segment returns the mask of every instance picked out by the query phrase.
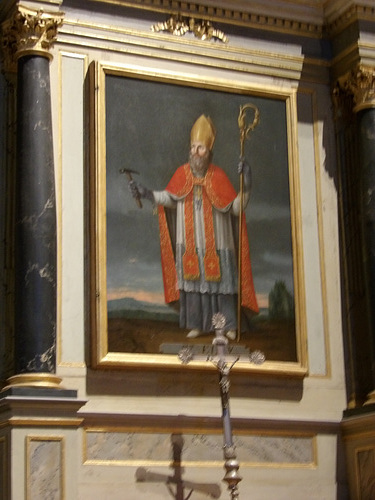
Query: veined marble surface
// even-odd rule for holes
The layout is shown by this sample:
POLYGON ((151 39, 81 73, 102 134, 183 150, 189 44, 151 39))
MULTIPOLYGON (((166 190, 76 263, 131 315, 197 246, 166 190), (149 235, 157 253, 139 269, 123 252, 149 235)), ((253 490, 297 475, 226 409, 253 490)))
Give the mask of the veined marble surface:
POLYGON ((61 451, 62 444, 61 440, 50 440, 34 439, 30 438, 28 442, 28 451, 27 460, 28 466, 27 489, 28 493, 27 500, 60 500, 63 498, 62 485, 63 472, 62 468, 61 451))
MULTIPOLYGON (((107 432, 88 431, 86 435, 86 461, 140 461, 160 462, 167 461, 196 462, 211 462, 223 460, 223 438, 221 434, 183 434, 107 432)), ((314 464, 314 438, 310 436, 276 436, 254 435, 241 435, 233 437, 237 452, 237 457, 243 463, 299 464, 308 465, 314 464)))
POLYGON ((6 483, 7 471, 6 466, 7 462, 6 451, 6 438, 1 436, 0 437, 0 500, 6 500, 6 494, 7 496, 6 488, 7 484, 6 483))

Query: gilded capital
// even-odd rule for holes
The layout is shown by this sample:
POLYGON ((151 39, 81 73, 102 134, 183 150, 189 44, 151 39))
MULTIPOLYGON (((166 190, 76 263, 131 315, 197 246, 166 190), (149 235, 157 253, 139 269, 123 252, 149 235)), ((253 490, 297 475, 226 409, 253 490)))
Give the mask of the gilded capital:
POLYGON ((18 6, 17 10, 12 17, 5 21, 2 25, 2 48, 4 63, 8 69, 15 65, 18 58, 27 55, 40 55, 49 58, 53 58, 49 51, 56 38, 58 29, 63 21, 63 13, 55 12, 47 12, 43 10, 35 10, 22 6, 18 6))
POLYGON ((352 95, 353 97, 354 106, 353 111, 357 112, 363 109, 375 107, 375 68, 370 66, 358 65, 356 68, 339 79, 338 86, 344 92, 352 95))

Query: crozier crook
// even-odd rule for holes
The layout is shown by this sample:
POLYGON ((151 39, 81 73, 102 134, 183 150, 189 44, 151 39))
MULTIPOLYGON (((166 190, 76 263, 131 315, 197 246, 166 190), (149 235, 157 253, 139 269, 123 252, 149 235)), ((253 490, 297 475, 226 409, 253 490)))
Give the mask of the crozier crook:
MULTIPOLYGON (((253 131, 259 122, 260 114, 258 108, 251 103, 247 103, 247 104, 240 106, 240 110, 238 118, 238 124, 240 131, 240 162, 244 162, 244 147, 246 139, 249 138, 249 134, 253 131), (248 109, 252 109, 254 112, 254 117, 252 123, 247 125, 246 122, 246 113, 248 109)), ((241 170, 240 177, 240 203, 239 226, 238 257, 238 295, 237 318, 237 342, 239 342, 241 334, 241 311, 242 291, 241 287, 242 257, 242 238, 243 224, 242 220, 243 208, 243 192, 244 190, 243 173, 241 170)))

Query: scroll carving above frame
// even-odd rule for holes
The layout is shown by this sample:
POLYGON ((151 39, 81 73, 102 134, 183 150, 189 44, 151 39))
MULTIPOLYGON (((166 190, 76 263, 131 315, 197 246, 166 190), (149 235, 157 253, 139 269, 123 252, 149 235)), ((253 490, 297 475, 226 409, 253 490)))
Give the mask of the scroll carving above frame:
MULTIPOLYGON (((231 338, 229 348, 264 351, 267 360, 261 367, 239 362, 233 370, 256 373, 303 377, 306 373, 304 283, 302 259, 302 240, 296 147, 296 91, 274 88, 267 89, 223 79, 219 81, 180 73, 171 74, 155 69, 93 62, 89 70, 90 136, 89 172, 90 214, 90 307, 93 366, 98 369, 119 368, 183 370, 206 370, 214 367, 198 361, 183 367, 175 352, 189 344, 203 351, 211 345, 214 333, 202 327, 198 336, 189 336, 193 328, 185 317, 201 315, 184 295, 191 284, 178 262, 189 242, 187 235, 196 222, 190 228, 187 213, 188 197, 184 200, 185 210, 179 203, 186 193, 175 194, 171 186, 176 180, 175 173, 178 167, 189 164, 190 141, 203 138, 193 134, 192 127, 202 114, 213 123, 214 141, 212 162, 232 186, 233 197, 218 209, 212 207, 214 236, 220 263, 216 284, 208 283, 207 294, 224 295, 223 308, 236 299, 236 293, 223 293, 221 282, 236 281, 236 257, 238 237, 235 213, 228 215, 234 224, 216 234, 219 218, 232 210, 239 187, 240 137, 238 118, 240 108, 250 102, 259 110, 260 120, 245 147, 245 162, 251 166, 252 183, 250 200, 245 209, 247 240, 257 311, 243 310, 240 339, 231 338), (139 190, 138 201, 128 185, 130 178, 139 190), (164 253, 166 240, 171 249, 172 261, 164 253), (175 223, 179 236, 174 236, 172 227, 175 223), (229 227, 234 230, 231 236, 225 233, 229 227), (228 237, 231 243, 221 244, 228 237), (167 194, 172 199, 164 203, 167 194)), ((221 196, 213 184, 192 188, 193 193, 206 191, 209 197, 221 196)), ((211 223, 204 217, 204 233, 211 223)), ((181 168, 189 178, 189 166, 181 168)), ((200 268, 200 278, 209 271, 200 268)), ((205 194, 200 202, 193 200, 204 207, 205 194)), ((203 246, 209 246, 209 234, 203 246)))

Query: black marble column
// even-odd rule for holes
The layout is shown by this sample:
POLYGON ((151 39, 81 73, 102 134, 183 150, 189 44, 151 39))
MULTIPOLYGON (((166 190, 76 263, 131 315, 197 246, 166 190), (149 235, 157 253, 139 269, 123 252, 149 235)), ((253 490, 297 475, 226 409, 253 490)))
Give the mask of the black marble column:
POLYGON ((354 413, 362 409, 364 405, 375 408, 375 100, 374 96, 375 84, 375 69, 371 66, 358 64, 338 79, 332 93, 335 111, 338 169, 338 190, 339 196, 343 307, 343 329, 348 395, 348 412, 354 413))
POLYGON ((50 89, 49 66, 49 58, 41 55, 24 55, 18 59, 17 104, 17 147, 15 245, 15 352, 16 374, 54 373, 56 366, 56 211, 50 89))
MULTIPOLYGON (((357 114, 357 133, 359 148, 359 153, 361 177, 362 205, 363 214, 364 252, 365 268, 367 272, 368 297, 369 305, 369 321, 371 326, 372 342, 372 349, 373 371, 375 367, 375 352, 374 348, 375 344, 375 108, 370 108, 361 109, 357 114)), ((375 375, 374 373, 373 386, 375 388, 375 375)))

